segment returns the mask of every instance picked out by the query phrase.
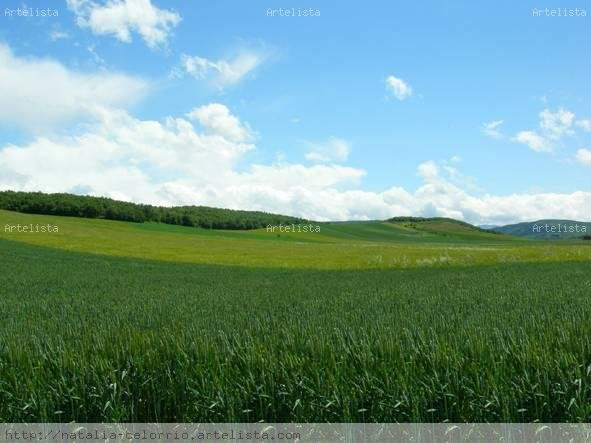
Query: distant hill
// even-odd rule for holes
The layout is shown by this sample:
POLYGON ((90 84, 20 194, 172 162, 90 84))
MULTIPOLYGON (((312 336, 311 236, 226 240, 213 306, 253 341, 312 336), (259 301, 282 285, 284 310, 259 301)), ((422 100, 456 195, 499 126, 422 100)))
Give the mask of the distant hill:
POLYGON ((250 211, 223 209, 201 206, 162 207, 114 200, 109 198, 73 195, 65 193, 49 194, 38 192, 24 192, 0 191, 0 209, 25 213, 48 215, 69 216, 87 218, 100 218, 141 223, 146 222, 157 222, 175 225, 198 227, 209 229, 229 229, 242 230, 262 228, 268 225, 289 224, 296 224, 306 222, 300 218, 280 215, 257 211, 250 211))
POLYGON ((332 224, 363 224, 380 223, 383 221, 381 220, 341 220, 339 221, 333 221, 319 222, 327 225, 332 224))
MULTIPOLYGON (((164 207, 120 201, 102 197, 83 196, 65 193, 49 194, 38 192, 26 192, 0 191, 0 209, 33 214, 106 219, 140 223, 152 222, 210 229, 245 230, 264 228, 269 225, 310 223, 301 218, 257 211, 236 210, 199 206, 164 207)), ((482 239, 486 237, 492 240, 495 236, 510 239, 499 234, 505 234, 509 236, 544 239, 581 238, 588 235, 591 240, 591 222, 579 222, 567 220, 543 220, 497 227, 476 226, 455 219, 440 217, 404 217, 392 217, 384 221, 375 220, 359 221, 325 222, 321 223, 323 231, 344 238, 385 241, 413 240, 446 241, 453 239, 472 240, 477 236, 482 239)))
POLYGON ((420 217, 394 217, 385 221, 383 225, 389 225, 399 233, 399 237, 414 241, 421 241, 419 240, 448 242, 453 241, 471 241, 504 242, 525 241, 517 237, 508 236, 498 232, 486 230, 465 222, 449 218, 437 217, 430 218, 420 217))
POLYGON ((497 225, 483 224, 485 225, 478 225, 479 228, 487 230, 493 230, 497 228, 499 226, 497 225))
POLYGON ((525 222, 498 227, 494 228, 494 231, 510 235, 535 239, 569 239, 582 238, 586 236, 591 236, 591 223, 568 220, 545 219, 532 222, 525 222))
POLYGON ((388 222, 402 224, 408 227, 418 227, 429 230, 429 228, 441 231, 455 231, 459 230, 476 231, 484 232, 486 230, 468 223, 454 219, 442 217, 432 217, 428 218, 424 217, 414 217, 407 216, 403 217, 395 217, 385 220, 388 222))

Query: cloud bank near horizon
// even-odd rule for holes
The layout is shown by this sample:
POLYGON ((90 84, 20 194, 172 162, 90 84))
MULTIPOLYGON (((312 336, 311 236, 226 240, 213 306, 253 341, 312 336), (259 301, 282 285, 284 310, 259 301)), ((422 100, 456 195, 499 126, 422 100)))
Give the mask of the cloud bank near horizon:
MULTIPOLYGON (((548 218, 591 220, 591 192, 490 194, 476 189, 472 180, 461 173, 458 158, 442 161, 427 160, 417 165, 416 172, 422 183, 414 190, 395 183, 380 192, 363 191, 363 180, 368 171, 347 165, 352 144, 336 134, 327 134, 326 142, 311 143, 304 162, 282 161, 266 164, 249 162, 249 155, 256 150, 256 132, 222 103, 216 102, 202 104, 179 115, 159 120, 140 120, 129 113, 129 106, 150 91, 150 81, 104 70, 99 73, 83 73, 72 71, 58 61, 15 56, 8 46, 0 46, 0 75, 9 81, 0 83, 0 108, 12 112, 0 112, 0 123, 14 125, 18 121, 24 130, 30 131, 31 139, 25 143, 0 145, 0 190, 12 190, 79 193, 158 205, 203 205, 236 209, 260 210, 298 216, 316 220, 355 220, 384 219, 394 216, 439 216, 455 218, 477 224, 499 224, 548 218), (65 135, 59 131, 59 126, 83 115, 86 124, 65 135), (68 89, 61 85, 77 84, 76 96, 68 95, 68 89), (19 96, 29 83, 38 93, 19 96), (56 103, 56 86, 60 93, 56 103), (98 88, 107 83, 111 88, 98 88)), ((555 113, 540 113, 545 138, 555 140, 570 133, 575 125, 586 131, 586 121, 577 121, 565 109, 555 113)), ((589 149, 581 149, 576 158, 581 164, 590 165, 589 149)), ((500 120, 484 126, 491 136, 497 136, 500 120)), ((404 91, 401 84, 395 83, 403 97, 410 95, 410 89, 404 91)))

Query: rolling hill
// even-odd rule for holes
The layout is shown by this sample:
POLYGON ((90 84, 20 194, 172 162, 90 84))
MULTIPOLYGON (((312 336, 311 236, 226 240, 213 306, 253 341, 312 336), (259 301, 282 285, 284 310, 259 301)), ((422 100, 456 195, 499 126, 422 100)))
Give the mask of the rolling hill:
POLYGON ((102 255, 174 262, 276 268, 337 269, 402 268, 453 266, 541 261, 578 261, 591 259, 591 248, 584 242, 558 244, 487 232, 464 223, 446 219, 436 219, 359 223, 320 223, 318 231, 273 232, 266 228, 251 230, 229 230, 207 229, 150 222, 138 223, 99 219, 31 214, 0 210, 0 239, 70 251, 102 255), (41 232, 43 226, 57 227, 56 232, 41 232), (27 226, 27 232, 19 232, 17 226, 27 226))

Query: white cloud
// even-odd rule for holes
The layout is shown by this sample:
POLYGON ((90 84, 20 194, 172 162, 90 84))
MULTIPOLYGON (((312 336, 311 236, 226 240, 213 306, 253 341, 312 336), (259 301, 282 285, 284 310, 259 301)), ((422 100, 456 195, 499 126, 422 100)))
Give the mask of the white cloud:
POLYGON ((67 32, 56 30, 54 30, 50 32, 50 39, 55 42, 56 41, 62 39, 66 39, 70 37, 70 36, 67 32))
POLYGON ((525 144, 534 151, 539 152, 551 152, 553 148, 549 141, 545 138, 537 133, 533 131, 522 131, 515 135, 513 140, 520 143, 525 144))
POLYGON ((591 150, 587 149, 578 149, 576 157, 579 163, 586 166, 591 166, 591 150))
MULTIPOLYGON (((312 200, 320 193, 338 193, 340 189, 358 184, 365 172, 356 168, 334 165, 321 165, 307 166, 295 164, 252 165, 243 172, 236 172, 235 165, 254 145, 242 142, 244 135, 208 119, 210 115, 227 115, 223 112, 211 112, 212 109, 228 109, 220 105, 208 105, 197 109, 194 115, 204 114, 206 133, 198 132, 188 119, 170 117, 164 122, 138 120, 123 111, 101 109, 96 112, 97 122, 91 130, 78 136, 60 137, 39 137, 29 144, 21 146, 9 145, 0 149, 0 189, 42 190, 48 192, 87 192, 93 195, 104 195, 120 199, 158 204, 202 204, 235 208, 246 208, 305 213, 309 217, 326 217, 329 213, 338 216, 343 212, 336 208, 325 210, 325 202, 312 200)), ((245 128, 243 124, 237 119, 232 121, 231 128, 245 128)))
POLYGON ((389 91, 400 101, 404 100, 412 95, 413 91, 411 86, 401 79, 391 75, 386 78, 386 86, 389 91))
POLYGON ((93 73, 74 72, 55 60, 15 56, 9 47, 0 44, 0 123, 12 124, 37 133, 57 124, 91 115, 96 107, 125 107, 139 100, 148 90, 148 83, 144 80, 126 75, 106 72, 93 73))
MULTIPOLYGON (((365 170, 333 163, 346 160, 350 147, 345 141, 333 138, 313 152, 324 153, 323 163, 310 165, 287 163, 283 160, 270 164, 243 164, 246 155, 255 149, 253 131, 224 105, 215 103, 197 107, 183 117, 169 117, 163 121, 139 120, 117 106, 125 106, 141 95, 147 86, 144 81, 117 74, 87 74, 70 71, 57 61, 15 57, 7 47, 0 46, 0 121, 29 125, 53 119, 61 121, 84 114, 89 118, 83 133, 61 136, 48 131, 24 144, 0 146, 0 189, 54 192, 80 192, 126 200, 164 205, 193 204, 242 209, 262 210, 297 215, 317 220, 382 219, 397 215, 433 215, 453 217, 476 223, 497 224, 550 217, 591 220, 591 193, 553 194, 474 195, 462 188, 458 180, 463 177, 455 166, 429 161, 418 166, 417 172, 423 183, 415 190, 394 186, 378 193, 360 190, 365 170)), ((579 161, 588 159, 588 150, 579 150, 579 161)))
POLYGON ((486 123, 484 123, 482 129, 485 134, 490 137, 496 139, 502 139, 504 135, 500 132, 499 127, 505 122, 502 120, 495 120, 497 121, 493 121, 486 123))
POLYGON ((96 35, 112 35, 120 41, 128 43, 132 42, 132 33, 138 33, 150 48, 155 48, 166 43, 172 29, 180 22, 181 18, 177 12, 170 10, 160 9, 152 4, 151 0, 109 0, 100 3, 92 0, 67 0, 68 7, 76 14, 78 26, 88 28, 96 35))
POLYGON ((557 112, 552 113, 549 109, 545 109, 539 113, 539 132, 533 131, 521 131, 513 137, 513 141, 519 142, 527 145, 533 150, 537 152, 549 152, 553 151, 557 143, 565 136, 569 136, 575 134, 574 125, 585 127, 585 121, 577 121, 575 124, 575 114, 563 108, 559 108, 557 112))
POLYGON ((583 131, 587 132, 591 132, 591 120, 587 120, 579 120, 575 122, 576 126, 580 127, 583 131))
POLYGON ((557 193, 551 193, 496 195, 485 194, 480 196, 473 195, 453 184, 440 173, 441 169, 435 161, 429 161, 419 165, 418 171, 425 183, 412 194, 398 188, 396 201, 406 206, 407 211, 414 215, 435 216, 444 216, 468 221, 477 224, 501 224, 546 218, 556 218, 582 220, 591 220, 591 192, 557 193))
MULTIPOLYGON (((454 176, 445 166, 432 161, 423 162, 416 170, 424 182, 414 191, 395 186, 380 192, 369 192, 358 189, 365 170, 332 164, 307 165, 286 163, 254 164, 239 172, 236 166, 255 146, 238 140, 232 131, 198 132, 188 119, 171 117, 162 122, 136 119, 125 112, 103 109, 96 112, 97 123, 84 134, 66 137, 39 137, 29 144, 20 146, 10 145, 0 148, 0 189, 37 190, 48 192, 81 192, 127 200, 165 205, 193 204, 242 209, 252 209, 297 215, 316 220, 383 219, 396 215, 441 216, 452 217, 479 224, 497 224, 545 218, 591 220, 591 192, 496 195, 472 195, 451 182, 442 172, 454 176)), ((210 105, 197 109, 212 109, 210 105)))
POLYGON ((572 135, 574 132, 572 128, 575 116, 574 113, 561 108, 556 113, 552 113, 548 108, 539 113, 540 121, 540 128, 548 138, 556 140, 560 138, 564 135, 572 135))
POLYGON ((427 183, 431 183, 437 181, 439 178, 439 169, 437 165, 434 161, 428 161, 419 165, 417 169, 417 174, 427 183))
POLYGON ((350 152, 350 144, 345 140, 331 136, 327 141, 319 143, 312 143, 308 142, 307 144, 310 148, 310 151, 305 154, 305 158, 310 161, 322 163, 337 162, 343 162, 347 160, 350 152))
POLYGON ((0 169, 11 170, 13 177, 9 183, 4 182, 5 177, 0 177, 0 188, 13 188, 16 180, 20 183, 19 190, 70 191, 76 189, 90 189, 94 195, 106 195, 127 200, 161 203, 172 203, 160 197, 159 193, 162 187, 171 180, 190 180, 195 190, 206 190, 208 186, 219 186, 234 174, 232 168, 235 162, 245 153, 254 148, 251 144, 232 141, 219 134, 205 134, 197 132, 189 121, 181 118, 169 118, 164 122, 136 120, 124 111, 101 109, 95 112, 96 122, 88 132, 75 136, 39 137, 29 144, 22 146, 7 145, 0 150, 0 169))
POLYGON ((344 186, 354 184, 359 184, 360 179, 365 175, 365 171, 355 168, 337 165, 320 165, 306 166, 299 164, 275 164, 273 165, 252 165, 250 172, 239 174, 239 183, 248 186, 261 186, 274 189, 279 193, 288 193, 299 190, 314 191, 321 191, 327 188, 344 186))
POLYGON ((236 116, 232 115, 229 109, 224 105, 217 103, 211 103, 213 104, 205 105, 194 109, 186 116, 199 122, 209 133, 216 134, 234 142, 244 142, 252 140, 254 136, 248 124, 242 124, 236 116))
POLYGON ((443 169, 447 174, 447 179, 453 183, 467 190, 480 192, 483 190, 477 185, 477 180, 473 177, 466 175, 458 168, 458 164, 461 162, 461 158, 457 156, 453 156, 447 161, 440 162, 443 169))
POLYGON ((198 79, 209 79, 216 87, 221 88, 237 84, 263 62, 265 57, 252 51, 242 51, 236 57, 214 61, 198 56, 192 56, 183 54, 181 58, 181 67, 184 72, 198 79))
POLYGON ((105 64, 105 60, 97 53, 95 45, 90 45, 86 47, 88 51, 91 55, 94 61, 97 65, 104 66, 105 64))

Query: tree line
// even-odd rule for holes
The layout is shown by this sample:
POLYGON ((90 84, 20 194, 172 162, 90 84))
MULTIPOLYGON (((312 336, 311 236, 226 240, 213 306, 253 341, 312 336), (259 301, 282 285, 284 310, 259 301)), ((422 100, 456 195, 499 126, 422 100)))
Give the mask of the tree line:
POLYGON ((156 222, 177 225, 199 227, 209 229, 221 229, 242 230, 262 228, 271 225, 304 223, 306 220, 300 218, 267 213, 259 211, 250 211, 223 209, 201 206, 191 206, 163 207, 119 201, 104 197, 83 196, 64 193, 49 194, 38 192, 28 192, 0 191, 0 209, 25 213, 107 219, 140 223, 147 222, 156 222))

